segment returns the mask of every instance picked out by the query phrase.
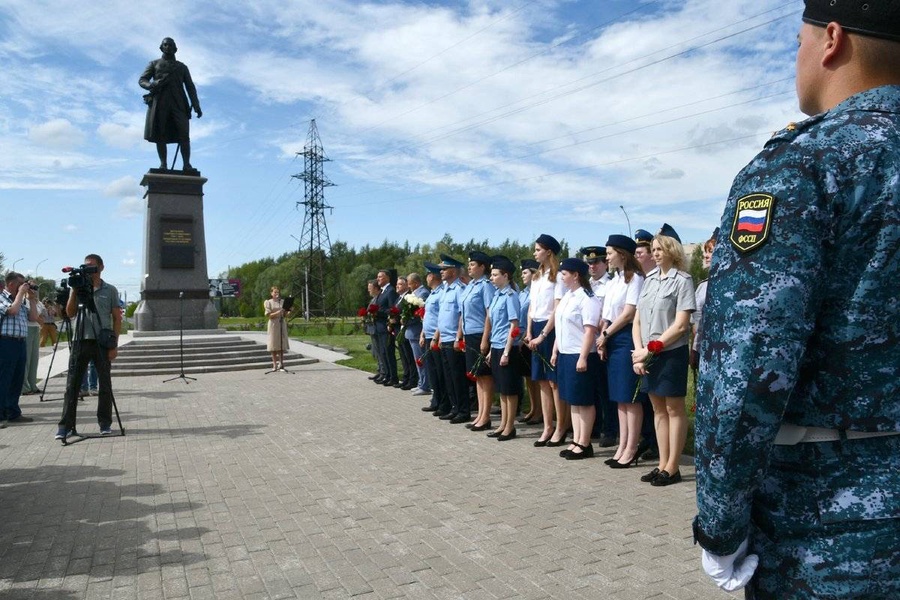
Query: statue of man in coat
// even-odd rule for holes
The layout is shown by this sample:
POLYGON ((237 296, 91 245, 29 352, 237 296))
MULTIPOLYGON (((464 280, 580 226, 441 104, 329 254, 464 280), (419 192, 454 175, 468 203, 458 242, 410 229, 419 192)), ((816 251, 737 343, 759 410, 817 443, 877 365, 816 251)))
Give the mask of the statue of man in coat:
POLYGON ((189 125, 192 108, 199 118, 203 116, 196 90, 187 66, 174 58, 177 48, 174 39, 167 37, 162 40, 160 47, 162 58, 151 61, 139 79, 139 85, 149 92, 143 96, 148 106, 145 123, 144 140, 156 143, 160 162, 160 169, 167 170, 167 143, 178 143, 183 159, 183 171, 191 171, 189 125))

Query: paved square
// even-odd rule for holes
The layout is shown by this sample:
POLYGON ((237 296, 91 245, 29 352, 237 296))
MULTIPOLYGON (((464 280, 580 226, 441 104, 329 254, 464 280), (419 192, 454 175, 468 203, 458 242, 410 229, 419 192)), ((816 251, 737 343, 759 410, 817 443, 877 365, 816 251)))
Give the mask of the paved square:
MULTIPOLYGON (((269 598, 562 599, 727 598, 699 572, 699 549, 691 544, 689 523, 694 511, 693 469, 685 467, 685 483, 657 489, 637 480, 650 467, 613 471, 601 463, 609 449, 593 459, 573 462, 559 459, 557 449, 532 447, 537 427, 519 428, 519 438, 501 443, 421 413, 422 397, 372 384, 362 372, 323 362, 295 369, 295 374, 248 371, 202 375, 188 385, 163 377, 117 377, 112 381, 127 436, 86 440, 67 447, 52 439, 61 410, 63 377, 52 378, 43 404, 34 396, 22 397, 22 409, 35 421, 0 429, 0 598, 52 600, 83 598, 269 598)), ((79 405, 78 429, 83 433, 97 433, 95 396, 79 405)))

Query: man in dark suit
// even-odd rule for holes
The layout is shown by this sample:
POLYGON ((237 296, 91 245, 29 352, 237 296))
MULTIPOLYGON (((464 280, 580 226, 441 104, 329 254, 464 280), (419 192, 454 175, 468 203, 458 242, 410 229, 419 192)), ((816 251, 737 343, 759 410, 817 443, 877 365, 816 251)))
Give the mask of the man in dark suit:
POLYGON ((396 358, 391 336, 388 330, 388 321, 391 315, 391 308, 396 306, 398 297, 393 284, 390 270, 385 269, 378 272, 376 281, 381 290, 374 302, 378 308, 375 318, 375 340, 377 350, 385 367, 384 379, 378 383, 387 386, 392 386, 398 382, 396 358))

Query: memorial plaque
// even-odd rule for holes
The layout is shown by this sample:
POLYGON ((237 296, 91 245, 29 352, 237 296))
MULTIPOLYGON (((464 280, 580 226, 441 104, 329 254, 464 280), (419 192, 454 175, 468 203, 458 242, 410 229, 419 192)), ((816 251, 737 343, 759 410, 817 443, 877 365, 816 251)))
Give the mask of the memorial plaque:
POLYGON ((194 225, 192 217, 164 217, 160 218, 161 252, 161 269, 193 269, 195 255, 194 232, 194 225))

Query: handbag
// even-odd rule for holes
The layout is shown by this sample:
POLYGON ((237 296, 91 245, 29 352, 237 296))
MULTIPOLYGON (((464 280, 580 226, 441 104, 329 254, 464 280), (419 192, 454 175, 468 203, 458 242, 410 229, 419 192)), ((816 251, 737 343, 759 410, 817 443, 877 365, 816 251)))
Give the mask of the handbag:
POLYGON ((109 349, 117 348, 117 337, 113 329, 102 328, 97 338, 97 342, 101 347, 109 349))

